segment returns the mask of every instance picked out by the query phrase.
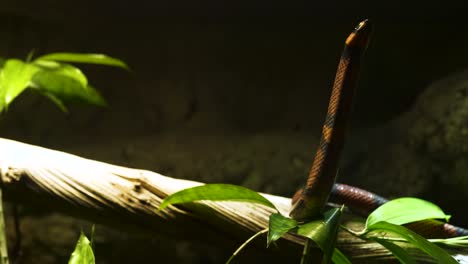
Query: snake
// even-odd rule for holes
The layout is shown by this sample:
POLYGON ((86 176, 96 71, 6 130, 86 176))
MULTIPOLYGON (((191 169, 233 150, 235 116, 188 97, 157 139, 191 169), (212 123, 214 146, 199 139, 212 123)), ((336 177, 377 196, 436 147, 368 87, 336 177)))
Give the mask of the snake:
MULTIPOLYGON (((362 216, 367 216, 374 210, 389 200, 373 193, 359 188, 343 184, 335 183, 338 172, 338 165, 344 144, 346 132, 349 124, 353 95, 357 85, 362 57, 368 45, 372 29, 372 23, 367 19, 360 22, 349 35, 346 40, 338 65, 319 144, 305 186, 297 191, 292 198, 292 208, 290 212, 290 217, 300 222, 306 221, 318 216, 325 208, 329 200, 335 204, 344 204, 352 212, 362 216)), ((440 221, 431 219, 412 223, 405 225, 410 229, 428 238, 437 237, 451 237, 468 235, 468 230, 440 221)))

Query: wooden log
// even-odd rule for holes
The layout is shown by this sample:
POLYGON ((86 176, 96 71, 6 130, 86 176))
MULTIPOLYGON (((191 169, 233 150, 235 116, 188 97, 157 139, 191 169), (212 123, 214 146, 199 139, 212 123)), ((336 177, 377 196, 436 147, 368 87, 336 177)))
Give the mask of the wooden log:
MULTIPOLYGON (((203 183, 167 177, 154 172, 117 166, 83 158, 62 152, 0 138, 0 177, 5 196, 9 200, 49 208, 94 221, 133 230, 138 230, 148 233, 155 233, 177 238, 195 238, 207 243, 240 243, 255 233, 268 227, 268 217, 275 210, 261 205, 238 202, 216 202, 206 201, 175 206, 159 211, 158 208, 162 200, 169 195, 186 188, 202 185, 203 183)), ((362 263, 381 263, 385 261, 394 261, 389 252, 377 244, 361 240, 345 232, 339 232, 338 246, 350 257, 362 263)), ((287 234, 281 241, 279 250, 270 250, 268 254, 299 257, 305 240, 301 237, 293 234, 287 234)), ((261 194, 274 204, 286 216, 290 209, 290 199, 267 194, 261 194)), ((362 228, 362 225, 351 222, 346 223, 350 228, 362 228)), ((256 240, 255 247, 265 248, 265 241, 256 240)), ((321 252, 317 249, 313 253, 320 259, 321 252)), ((415 253, 422 260, 427 260, 423 254, 415 253)))

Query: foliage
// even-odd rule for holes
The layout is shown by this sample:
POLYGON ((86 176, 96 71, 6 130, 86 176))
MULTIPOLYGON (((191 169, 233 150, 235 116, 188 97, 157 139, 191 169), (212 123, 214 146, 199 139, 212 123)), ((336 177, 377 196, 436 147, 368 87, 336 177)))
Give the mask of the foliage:
MULTIPOLYGON (((402 226, 396 225, 384 221, 375 223, 371 226, 367 227, 368 232, 374 231, 387 234, 387 233, 391 233, 397 236, 403 238, 407 242, 420 249, 435 259, 439 263, 445 263, 449 264, 452 263, 456 264, 458 262, 450 256, 447 252, 442 249, 421 236, 410 230, 402 226)), ((385 239, 385 236, 380 239, 380 241, 385 239)), ((396 250, 392 250, 393 253, 396 250)), ((369 237, 372 238, 372 236, 369 237)))
POLYGON ((429 202, 416 198, 406 197, 392 200, 392 201, 382 205, 371 213, 368 217, 366 222, 366 226, 371 226, 380 221, 385 221, 397 225, 401 225, 426 219, 442 219, 449 220, 450 216, 445 214, 438 206, 429 202))
POLYGON ((293 219, 284 216, 278 213, 275 213, 270 215, 269 220, 269 224, 267 240, 267 247, 269 247, 271 243, 277 240, 283 236, 286 233, 297 227, 298 227, 298 223, 293 219))
POLYGON ((385 239, 379 238, 375 238, 371 240, 373 240, 377 242, 383 246, 393 254, 401 263, 412 264, 416 264, 417 262, 402 248, 396 244, 392 242, 385 239))
POLYGON ((29 88, 45 96, 51 100, 63 111, 67 111, 64 102, 80 102, 102 106, 106 105, 105 101, 101 96, 98 91, 88 84, 88 80, 79 68, 78 68, 66 62, 79 63, 98 64, 129 69, 123 61, 101 54, 57 53, 47 54, 31 61, 31 57, 26 61, 12 58, 7 60, 3 59, 0 60, 0 112, 5 111, 15 98, 22 93, 25 89, 29 88))
POLYGON ((276 209, 274 205, 267 199, 258 193, 247 188, 239 186, 227 184, 208 184, 186 189, 176 193, 164 199, 159 209, 163 209, 169 205, 203 200, 220 201, 236 201, 258 203, 276 209))
MULTIPOLYGON (((400 225, 427 219, 443 219, 447 221, 451 216, 445 214, 439 207, 427 201, 415 198, 408 197, 393 200, 378 208, 368 216, 364 230, 356 232, 343 228, 359 238, 377 242, 386 248, 402 263, 417 263, 413 256, 398 244, 405 243, 418 248, 439 263, 458 263, 446 251, 439 247, 435 243, 453 247, 468 247, 468 237, 463 237, 447 239, 433 239, 429 240, 400 225)), ((270 215, 267 239, 267 246, 274 242, 290 231, 308 238, 305 248, 305 252, 301 263, 305 263, 309 244, 311 240, 325 253, 321 263, 328 263, 347 264, 352 262, 344 254, 335 247, 338 230, 341 220, 342 209, 333 208, 307 223, 298 223, 294 220, 278 213, 274 213, 270 215)), ((272 204, 264 201, 264 197, 246 188, 232 185, 216 184, 209 184, 183 190, 175 193, 164 199, 160 207, 162 209, 172 204, 183 203, 201 200, 226 201, 242 201, 263 204, 275 208, 272 204)), ((266 232, 262 230, 244 242, 228 261, 228 264, 251 240, 266 232)))
MULTIPOLYGON (((88 84, 87 78, 78 68, 65 62, 98 64, 123 68, 128 69, 127 65, 121 60, 101 54, 57 53, 48 54, 40 57, 32 61, 32 53, 30 53, 26 61, 15 59, 6 59, 0 58, 0 113, 7 109, 14 99, 18 97, 25 89, 29 88, 36 91, 50 99, 63 111, 67 111, 63 101, 72 102, 80 102, 97 105, 105 106, 106 102, 101 96, 98 91, 88 84)), ((82 232, 69 261, 72 264, 94 264, 95 260, 92 248, 92 244, 82 232)), ((6 252, 2 252, 0 263, 8 263, 6 252)), ((0 238, 3 249, 6 248, 6 240, 3 234, 0 238)), ((0 214, 2 224, 4 219, 3 210, 0 203, 0 214)), ((4 233, 4 226, 2 230, 4 233)))
POLYGON ((68 263, 71 264, 93 264, 95 263, 95 259, 92 247, 92 242, 87 238, 83 232, 82 231, 78 240, 75 248, 71 255, 71 256, 68 263))
POLYGON ((297 233, 314 241, 319 247, 323 251, 324 255, 322 263, 330 263, 333 257, 337 235, 341 219, 343 208, 332 208, 323 214, 324 219, 319 219, 308 222, 299 226, 297 233))

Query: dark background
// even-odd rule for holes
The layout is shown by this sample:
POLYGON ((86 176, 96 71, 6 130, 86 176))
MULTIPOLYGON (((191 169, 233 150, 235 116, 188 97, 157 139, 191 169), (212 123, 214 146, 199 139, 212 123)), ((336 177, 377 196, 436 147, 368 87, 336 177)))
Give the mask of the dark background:
MULTIPOLYGON (((363 63, 361 78, 354 106, 351 137, 357 146, 373 128, 382 126, 411 110, 416 98, 432 82, 466 68, 468 60, 468 25, 465 7, 459 3, 432 1, 417 2, 403 1, 301 1, 102 1, 32 1, 2 0, 0 15, 0 56, 24 58, 33 48, 37 55, 58 51, 104 53, 125 60, 131 68, 131 72, 97 66, 82 66, 83 70, 109 103, 109 108, 72 106, 68 114, 61 113, 52 103, 29 92, 22 95, 2 118, 0 136, 78 154, 91 158, 123 165, 153 170, 167 175, 211 182, 230 182, 281 195, 291 195, 304 179, 315 150, 339 56, 346 36, 361 19, 368 18, 374 22, 374 33, 363 63)), ((382 185, 405 184, 383 179, 382 185)), ((403 193, 432 195, 427 190, 403 193)), ((347 178, 341 174, 340 180, 346 182, 347 178)))
MULTIPOLYGON (((359 4, 330 1, 315 3, 294 1, 288 2, 249 1, 193 3, 189 1, 164 2, 146 1, 82 1, 72 4, 66 1, 49 1, 38 3, 31 1, 6 1, 1 26, 4 38, 0 47, 4 56, 25 58, 32 48, 39 54, 56 51, 101 52, 123 59, 132 67, 133 74, 96 67, 84 67, 94 85, 101 90, 110 103, 113 110, 125 103, 128 111, 141 115, 129 101, 136 101, 159 108, 157 101, 168 102, 169 96, 182 97, 194 92, 194 111, 216 110, 224 121, 238 130, 269 130, 319 127, 344 38, 359 20, 369 17, 375 23, 375 31, 365 61, 354 116, 356 126, 367 126, 387 120, 408 109, 418 93, 433 81, 464 68, 467 55, 466 23, 463 16, 465 9, 454 4, 427 2, 423 5, 394 1, 380 5, 365 1, 359 4), (211 106, 204 106, 205 93, 209 98, 211 106)), ((112 131, 126 137, 138 130, 133 125, 130 132, 112 131)), ((176 127, 182 124, 177 120, 171 120, 176 127)), ((154 120, 153 125, 161 125, 161 120, 154 120)), ((214 123, 202 125, 209 129, 214 123)))

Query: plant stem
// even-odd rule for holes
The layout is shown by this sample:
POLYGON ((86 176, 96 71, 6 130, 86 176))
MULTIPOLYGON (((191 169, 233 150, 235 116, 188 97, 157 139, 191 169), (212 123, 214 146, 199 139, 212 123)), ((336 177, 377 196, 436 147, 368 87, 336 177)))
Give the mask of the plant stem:
POLYGON ((249 243, 254 239, 260 235, 261 235, 268 232, 269 228, 262 230, 258 232, 251 237, 242 244, 232 255, 228 260, 226 263, 227 264, 229 264, 236 255, 249 243))
POLYGON ((300 264, 304 264, 313 263, 313 259, 312 259, 310 254, 309 254, 313 243, 311 239, 306 239, 302 256, 300 264))
POLYGON ((9 263, 8 254, 7 242, 6 233, 5 221, 3 203, 2 193, 2 189, 0 187, 0 264, 7 264, 9 263))

